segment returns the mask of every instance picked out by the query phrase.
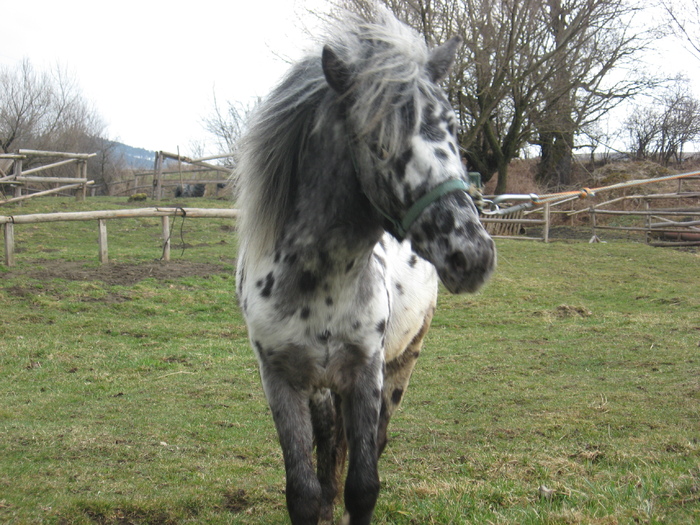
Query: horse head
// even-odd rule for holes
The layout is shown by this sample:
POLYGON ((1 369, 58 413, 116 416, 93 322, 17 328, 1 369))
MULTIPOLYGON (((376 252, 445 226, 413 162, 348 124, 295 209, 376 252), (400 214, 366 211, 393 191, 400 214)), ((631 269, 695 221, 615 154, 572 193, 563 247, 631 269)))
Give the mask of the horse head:
POLYGON ((461 40, 454 38, 431 51, 426 58, 407 49, 397 51, 400 42, 375 37, 359 41, 364 49, 335 49, 325 45, 322 55, 322 67, 327 82, 336 93, 343 108, 351 156, 363 191, 384 223, 385 229, 400 240, 408 239, 416 253, 433 264, 446 288, 453 293, 474 292, 486 281, 495 268, 496 256, 494 243, 479 221, 478 212, 466 191, 465 172, 459 153, 456 115, 439 83, 448 73, 461 40))

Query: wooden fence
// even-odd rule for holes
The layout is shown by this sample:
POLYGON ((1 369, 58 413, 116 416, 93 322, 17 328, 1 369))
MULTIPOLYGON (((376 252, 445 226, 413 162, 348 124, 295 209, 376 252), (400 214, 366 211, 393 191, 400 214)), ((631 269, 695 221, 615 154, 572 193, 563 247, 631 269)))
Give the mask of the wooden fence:
POLYGON ((89 186, 93 185, 94 181, 87 180, 87 160, 97 154, 58 152, 20 149, 17 154, 0 154, 0 161, 4 170, 0 172, 0 184, 9 185, 14 188, 14 197, 0 200, 0 205, 24 200, 35 197, 69 190, 78 189, 75 196, 79 200, 84 200, 89 186), (69 164, 76 164, 76 177, 62 177, 40 176, 34 174, 69 164), (23 169, 24 161, 32 157, 62 159, 45 165, 26 170, 23 169), (30 185, 35 184, 44 184, 46 183, 59 185, 51 189, 37 192, 29 193, 30 185), (9 174, 4 172, 13 164, 13 172, 9 174), (22 190, 26 190, 24 196, 22 190))
POLYGON ((616 210, 602 209, 602 205, 593 206, 588 209, 592 231, 592 242, 598 240, 597 230, 611 230, 644 233, 646 242, 653 246, 700 246, 700 208, 696 207, 682 208, 652 208, 651 203, 658 200, 700 198, 700 193, 689 194, 665 194, 626 196, 614 201, 621 202, 632 200, 641 200, 644 204, 644 210, 616 210), (624 217, 631 225, 619 225, 599 224, 598 217, 624 217))
POLYGON ((170 260, 170 217, 183 216, 190 218, 236 218, 239 210, 231 209, 173 208, 138 208, 133 209, 80 212, 72 212, 41 214, 33 214, 10 216, 0 216, 0 223, 3 227, 4 233, 4 244, 5 264, 9 267, 14 266, 14 224, 32 224, 45 222, 97 220, 99 236, 99 259, 102 264, 108 263, 107 221, 112 219, 144 217, 160 217, 164 244, 163 251, 163 260, 170 260))
POLYGON ((531 240, 549 242, 549 233, 551 217, 552 212, 551 207, 560 203, 545 203, 541 207, 531 210, 525 210, 521 209, 501 215, 491 215, 481 216, 480 220, 490 235, 495 238, 500 238, 520 240, 531 240), (541 235, 537 236, 527 235, 521 233, 529 227, 537 227, 541 228, 541 235), (541 218, 532 218, 537 216, 541 216, 541 218))
POLYGON ((581 209, 565 212, 570 217, 588 213, 592 232, 591 242, 599 241, 598 230, 609 230, 644 234, 647 243, 654 246, 700 246, 700 192, 697 187, 700 176, 678 178, 677 191, 670 193, 623 195, 581 209), (661 208, 654 205, 664 201, 676 201, 680 204, 673 208, 661 208), (643 209, 630 209, 630 203, 637 208, 641 202, 643 209), (625 224, 611 225, 611 221, 625 224))
POLYGON ((138 171, 133 173, 133 180, 114 182, 111 186, 125 184, 125 189, 112 193, 113 195, 130 194, 141 192, 151 194, 152 198, 157 201, 163 198, 165 188, 181 185, 198 184, 226 184, 230 178, 232 170, 226 167, 209 163, 208 161, 223 158, 230 158, 234 154, 222 154, 194 159, 177 154, 161 151, 155 153, 154 170, 138 171), (171 166, 166 170, 166 160, 176 161, 176 168, 171 166))

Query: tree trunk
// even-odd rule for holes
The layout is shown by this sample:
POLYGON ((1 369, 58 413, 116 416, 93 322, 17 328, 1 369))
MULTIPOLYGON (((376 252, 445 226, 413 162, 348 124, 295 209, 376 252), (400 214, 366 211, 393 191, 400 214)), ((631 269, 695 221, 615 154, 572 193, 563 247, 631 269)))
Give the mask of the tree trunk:
POLYGON ((567 186, 571 184, 571 177, 574 133, 571 131, 567 132, 561 131, 541 132, 540 139, 541 158, 536 176, 537 182, 547 187, 552 187, 567 186))
POLYGON ((495 190, 495 194, 499 195, 503 194, 507 192, 507 183, 508 167, 508 163, 504 162, 499 164, 498 169, 498 177, 496 186, 495 190))

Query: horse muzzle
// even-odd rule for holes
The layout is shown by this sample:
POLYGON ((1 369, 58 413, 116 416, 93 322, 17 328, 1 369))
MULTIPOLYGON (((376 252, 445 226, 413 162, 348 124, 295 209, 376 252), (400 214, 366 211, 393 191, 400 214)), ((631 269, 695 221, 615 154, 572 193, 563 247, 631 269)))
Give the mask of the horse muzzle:
POLYGON ((476 292, 485 284, 495 269, 497 259, 495 245, 492 239, 485 233, 481 236, 468 242, 467 249, 454 251, 446 255, 441 262, 433 261, 441 280, 448 291, 455 294, 476 292))

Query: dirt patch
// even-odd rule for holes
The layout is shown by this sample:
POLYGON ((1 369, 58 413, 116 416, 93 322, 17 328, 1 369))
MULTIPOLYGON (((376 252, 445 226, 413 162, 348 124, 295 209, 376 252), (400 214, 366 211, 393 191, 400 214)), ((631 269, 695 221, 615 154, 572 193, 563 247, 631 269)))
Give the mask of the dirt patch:
POLYGON ((199 277, 225 273, 231 273, 230 267, 215 264, 180 261, 161 262, 157 261, 138 264, 106 264, 99 267, 86 267, 84 262, 45 261, 37 263, 40 269, 19 270, 15 269, 0 274, 0 278, 10 278, 23 275, 39 280, 49 280, 57 278, 78 281, 102 281, 110 285, 120 285, 129 286, 148 278, 162 280, 196 276, 199 277))
POLYGON ((230 511, 236 513, 244 511, 250 504, 246 491, 242 489, 235 490, 235 489, 225 491, 224 496, 224 507, 230 511))

